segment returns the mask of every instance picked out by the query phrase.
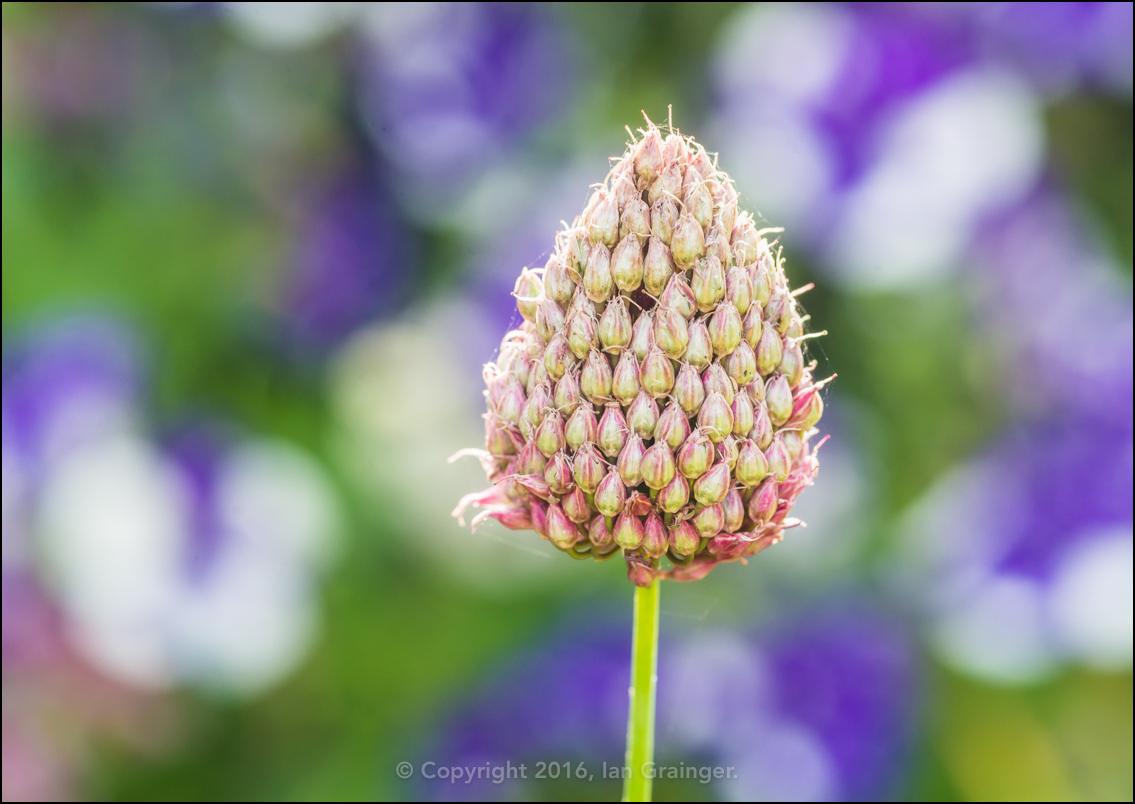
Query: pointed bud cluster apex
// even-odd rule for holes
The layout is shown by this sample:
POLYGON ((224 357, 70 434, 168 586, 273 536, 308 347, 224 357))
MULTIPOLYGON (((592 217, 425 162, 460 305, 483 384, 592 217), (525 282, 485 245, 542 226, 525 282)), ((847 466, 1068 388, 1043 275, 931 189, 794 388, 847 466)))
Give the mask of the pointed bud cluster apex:
POLYGON ((675 132, 665 136, 651 123, 592 195, 581 215, 560 236, 542 271, 522 269, 512 292, 524 323, 504 337, 497 360, 486 366, 485 450, 476 450, 493 488, 463 498, 455 516, 472 504, 483 508, 473 525, 491 517, 512 529, 530 529, 571 556, 604 558, 621 550, 632 582, 647 586, 659 578, 696 581, 721 562, 742 561, 783 537, 791 507, 818 470, 814 428, 823 414, 823 401, 805 350, 805 321, 789 286, 779 250, 738 206, 738 192, 702 147, 675 132))

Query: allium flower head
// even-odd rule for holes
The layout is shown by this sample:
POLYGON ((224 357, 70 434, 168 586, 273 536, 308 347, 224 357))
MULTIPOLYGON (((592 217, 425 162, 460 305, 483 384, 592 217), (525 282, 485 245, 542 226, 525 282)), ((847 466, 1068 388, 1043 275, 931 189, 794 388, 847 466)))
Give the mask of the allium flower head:
POLYGON ((649 121, 569 228, 557 234, 554 251, 543 270, 522 269, 514 293, 524 323, 504 336, 496 362, 486 364, 486 449, 460 451, 480 457, 493 488, 464 497, 453 514, 459 518, 470 504, 482 507, 472 526, 491 516, 512 529, 531 529, 574 558, 603 560, 621 552, 633 583, 649 587, 656 578, 699 580, 720 562, 740 561, 781 540, 786 529, 801 523, 787 516, 800 492, 812 482, 818 467, 813 436, 824 405, 802 349, 805 323, 786 278, 780 251, 739 207, 733 183, 701 145, 673 130, 667 137, 649 121))

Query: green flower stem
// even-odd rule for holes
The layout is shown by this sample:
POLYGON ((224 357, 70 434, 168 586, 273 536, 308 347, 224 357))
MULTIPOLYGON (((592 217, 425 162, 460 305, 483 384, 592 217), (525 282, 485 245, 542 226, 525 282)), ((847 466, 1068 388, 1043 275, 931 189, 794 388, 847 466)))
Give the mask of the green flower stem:
POLYGON ((645 775, 643 767, 654 760, 655 717, 659 620, 660 581, 655 581, 650 588, 636 587, 635 594, 632 643, 631 685, 629 692, 629 706, 625 765, 630 771, 624 782, 622 801, 633 802, 647 802, 651 800, 652 780, 645 775))

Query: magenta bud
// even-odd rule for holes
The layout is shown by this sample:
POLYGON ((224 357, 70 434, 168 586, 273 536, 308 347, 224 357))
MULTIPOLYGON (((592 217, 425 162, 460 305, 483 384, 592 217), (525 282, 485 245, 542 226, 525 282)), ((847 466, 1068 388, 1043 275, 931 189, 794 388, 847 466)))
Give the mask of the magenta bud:
POLYGON ((625 487, 616 469, 611 469, 602 480, 595 492, 594 503, 597 510, 605 516, 614 517, 622 511, 626 500, 626 492, 625 487))
POLYGON ((614 290, 614 284, 610 269, 610 255, 606 246, 601 243, 596 243, 591 249, 588 255, 583 277, 582 284, 588 298, 595 303, 605 302, 612 294, 614 290))
POLYGON ((673 479, 676 470, 674 456, 668 445, 660 440, 647 449, 643 457, 641 469, 643 480, 649 488, 656 490, 662 489, 673 479))
POLYGON ((650 352, 640 368, 639 375, 641 387, 654 397, 658 397, 668 394, 673 387, 675 379, 672 362, 656 348, 650 352))
POLYGON ((524 319, 535 323, 538 303, 543 294, 543 283, 537 275, 528 269, 524 267, 514 286, 514 296, 516 297, 518 309, 524 319))
POLYGON ((629 429, 621 409, 618 405, 611 404, 606 407, 599 423, 597 443, 604 454, 611 458, 617 457, 623 449, 629 433, 629 429))
POLYGON ((561 501, 561 505, 565 513, 573 523, 580 524, 588 522, 593 515, 585 493, 577 486, 568 493, 561 501))
POLYGON ((732 431, 735 436, 747 436, 752 429, 755 421, 755 414, 754 407, 746 391, 742 389, 736 393, 731 409, 733 413, 734 422, 732 431))
POLYGON ((757 244, 759 239, 750 219, 744 217, 736 224, 732 237, 732 250, 735 263, 746 267, 757 260, 757 244))
POLYGON ((680 511, 689 501, 690 489, 687 480, 677 472, 672 479, 658 492, 657 501, 662 510, 672 514, 680 511))
POLYGON ((628 578, 636 587, 645 588, 650 588, 655 583, 658 573, 656 569, 643 561, 629 555, 625 557, 627 566, 628 578))
POLYGON ((575 483, 587 493, 594 493, 606 473, 607 465, 599 455, 595 444, 585 443, 574 457, 574 475, 575 483))
POLYGON ((633 162, 635 171, 640 180, 642 186, 648 186, 661 171, 662 163, 662 141, 657 129, 651 128, 640 142, 633 162))
POLYGON ((605 552, 616 545, 613 534, 608 530, 605 518, 602 514, 592 518, 588 528, 589 538, 591 542, 598 551, 605 552))
POLYGON ((630 293, 638 289, 642 285, 644 269, 642 249, 637 235, 629 232, 616 247, 611 260, 611 269, 612 277, 617 287, 625 293, 630 293))
POLYGON ((765 402, 754 405, 754 426, 748 435, 761 450, 765 450, 771 443, 773 436, 773 428, 765 402))
POLYGON ((712 347, 715 354, 719 356, 727 355, 733 352, 741 341, 742 327, 741 318, 735 307, 731 304, 720 304, 710 318, 707 326, 712 347))
POLYGON ((677 465, 681 474, 687 478, 692 479, 698 478, 706 472, 714 459, 715 452, 713 444, 706 435, 699 430, 694 432, 678 450, 677 459, 677 465))
POLYGON ((627 550, 637 549, 642 543, 645 536, 645 532, 643 524, 638 517, 634 516, 627 512, 623 512, 619 515, 614 527, 614 539, 619 546, 627 550))
POLYGON ((574 293, 575 284, 569 275, 566 267, 557 256, 553 255, 546 263, 543 280, 544 290, 546 296, 561 305, 568 305, 574 293))
POLYGON ((759 347, 763 329, 762 309, 759 304, 753 303, 743 318, 742 331, 742 340, 746 343, 753 349, 755 354, 759 347))
POLYGON ((701 509, 691 520, 699 536, 703 538, 711 538, 721 532, 724 525, 724 513, 720 504, 716 504, 701 509))
POLYGON ((733 416, 731 408, 722 395, 715 391, 707 396, 698 415, 698 425, 714 443, 718 443, 731 433, 733 424, 733 416))
POLYGON ((693 416, 700 410, 705 398, 705 390, 700 376, 695 368, 691 364, 686 364, 681 367, 675 380, 674 397, 687 416, 693 416))
POLYGON ((652 234, 669 247, 672 242, 672 237, 679 215, 677 206, 673 198, 663 197, 652 203, 651 210, 651 222, 652 234))
POLYGON ((668 546, 668 533, 662 521, 657 512, 651 511, 646 517, 644 528, 644 537, 641 545, 644 552, 653 558, 658 558, 665 554, 668 546))
POLYGON ((607 358, 600 352, 592 350, 581 372, 580 381, 581 390, 585 397, 596 404, 601 404, 611 399, 612 381, 612 371, 607 358))
POLYGON ((732 488, 727 494, 721 505, 724 515, 723 531, 727 533, 736 533, 742 526, 745 515, 745 506, 739 491, 732 488))
POLYGON ((573 371, 567 371, 556 385, 553 397, 553 403, 556 409, 564 416, 570 416, 574 413, 580 402, 580 392, 577 378, 573 371))
POLYGON ((598 426, 595 414, 590 405, 584 404, 576 407, 565 425, 565 439, 571 449, 578 450, 584 443, 595 442, 597 438, 598 426))
POLYGON ((568 332, 568 345, 575 357, 580 360, 585 359, 592 350, 598 348, 597 326, 594 319, 590 316, 577 312, 572 314, 570 322, 566 328, 568 332))
POLYGON ((673 450, 677 450, 689 437, 691 430, 687 417, 676 401, 671 401, 660 416, 656 426, 654 436, 656 440, 663 441, 673 450))
POLYGON ((752 283, 747 271, 740 267, 735 266, 726 273, 726 288, 725 299, 734 305, 741 316, 745 315, 750 308, 752 301, 752 283))
POLYGON ((613 377, 612 393, 615 399, 624 405, 630 404, 638 394, 640 389, 639 378, 639 368, 638 361, 633 351, 625 350, 622 354, 615 369, 613 377))
POLYGON ((648 310, 640 314, 633 327, 632 338, 630 349, 641 363, 654 345, 653 322, 653 316, 648 310))
POLYGON ((517 473, 524 475, 542 475, 546 469, 547 460, 543 454, 538 449, 533 441, 529 441, 521 451, 518 457, 515 469, 517 473))
POLYGON ((572 486, 572 463, 563 452, 559 452, 550 458, 544 473, 544 477, 551 492, 557 495, 565 495, 572 486))
POLYGON ((631 435, 618 457, 617 462, 618 473, 625 485, 630 488, 637 486, 642 482, 642 461, 645 454, 645 449, 641 438, 637 435, 631 435))
POLYGON ((689 556, 696 552, 700 545, 700 536, 692 523, 687 520, 684 520, 675 524, 669 531, 669 544, 671 549, 680 556, 689 556))
POLYGON ((785 376, 790 387, 795 388, 800 382, 803 376, 804 366, 804 360, 801 348, 797 341, 789 338, 786 342, 777 372, 785 376))
POLYGON ((689 212, 681 215, 674 227, 670 243, 672 255, 679 266, 690 266, 705 253, 704 231, 702 227, 689 212))
POLYGON ((580 535, 578 529, 558 504, 550 503, 547 508, 546 523, 548 540, 561 550, 565 550, 573 546, 580 535))
POLYGON ((694 320, 689 325, 689 338, 687 348, 682 360, 699 369, 703 369, 710 364, 713 356, 713 351, 707 327, 702 320, 694 320))
POLYGON ((713 363, 702 373, 702 381, 706 395, 717 392, 725 399, 726 403, 731 405, 735 396, 735 387, 727 373, 719 363, 713 363))
POLYGON ((537 303, 536 318, 536 324, 537 334, 544 343, 548 343, 553 337, 558 332, 563 328, 565 320, 564 314, 560 307, 552 300, 544 298, 537 303))
POLYGON ((791 415, 793 407, 792 391, 786 378, 780 374, 774 374, 766 383, 766 404, 771 422, 776 426, 782 426, 791 415))
POLYGON ((693 483, 693 494, 698 503, 704 506, 711 505, 721 502, 732 485, 732 480, 730 470, 727 464, 719 461, 693 483))
POLYGON ((634 233, 642 242, 651 235, 650 207, 636 195, 627 201, 620 218, 619 236, 622 241, 629 235, 634 233))
POLYGON ((538 448, 546 457, 550 458, 556 453, 563 449, 566 443, 563 430, 563 422, 559 414, 553 411, 547 414, 536 433, 535 442, 538 448))
POLYGON ((754 490, 748 504, 749 518, 759 525, 767 523, 775 513, 779 500, 777 482, 770 477, 764 480, 754 490))
POLYGON ((688 329, 686 321, 678 311, 669 307, 660 307, 655 311, 654 330, 654 338, 656 346, 668 357, 679 359, 684 353, 688 344, 688 329))
POLYGON ((657 237, 651 236, 649 240, 644 266, 643 285, 648 293, 657 298, 662 294, 670 278, 674 272, 674 267, 669 248, 657 237))
POLYGON ((632 323, 622 296, 618 296, 609 303, 599 321, 598 332, 600 343, 606 348, 610 350, 625 348, 630 342, 632 334, 632 323))
POLYGON ((659 410, 656 402, 645 390, 641 390, 627 410, 627 419, 630 430, 645 440, 653 437, 659 414, 659 410))
POLYGON ((588 235, 592 244, 602 244, 608 247, 613 247, 617 241, 619 216, 618 204, 613 194, 607 194, 600 188, 601 197, 592 210, 588 223, 588 235))
POLYGON ((671 275, 659 300, 659 307, 664 307, 676 310, 680 313, 683 319, 689 320, 696 311, 696 306, 693 291, 686 282, 682 273, 671 275))
POLYGON ((714 254, 698 260, 694 267, 691 285, 698 310, 704 313, 714 310, 725 297, 726 285, 726 279, 722 264, 714 254))
POLYGON ((789 460, 790 464, 794 464, 799 458, 803 450, 803 440, 800 432, 795 430, 781 430, 780 436, 789 456, 789 460))
POLYGON ((754 486, 764 480, 768 473, 768 466, 765 456, 752 439, 744 439, 739 443, 738 455, 735 467, 735 478, 745 486, 754 486))
POLYGON ((729 376, 740 387, 748 385, 757 375, 757 369, 755 355, 748 343, 742 340, 733 351, 722 360, 723 367, 729 376))
POLYGON ((765 455, 768 465, 768 473, 778 482, 783 482, 791 470, 791 459, 781 436, 777 434, 770 445, 765 451, 765 455))

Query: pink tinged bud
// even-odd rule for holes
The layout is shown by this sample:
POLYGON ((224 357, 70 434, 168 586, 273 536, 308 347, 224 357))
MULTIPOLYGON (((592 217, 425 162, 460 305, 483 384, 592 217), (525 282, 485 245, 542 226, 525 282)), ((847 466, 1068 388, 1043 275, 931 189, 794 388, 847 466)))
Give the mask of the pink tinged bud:
POLYGON ((630 404, 638 394, 640 389, 639 380, 639 368, 637 359, 633 352, 628 350, 623 352, 615 369, 613 379, 612 391, 614 398, 624 405, 630 404))
POLYGON ((575 357, 580 360, 584 360, 592 350, 599 348, 596 323, 592 317, 578 312, 572 315, 568 328, 568 345, 575 357))
POLYGON ((674 162, 679 160, 685 162, 688 157, 689 150, 684 138, 675 133, 671 133, 665 138, 663 146, 663 158, 666 163, 674 162))
POLYGON ((580 401, 580 393, 578 381, 574 372, 568 371, 562 377, 556 385, 553 400, 554 406, 562 415, 570 417, 576 410, 580 401))
POLYGON ((600 188, 600 199, 593 209, 588 222, 588 235, 592 244, 603 244, 609 247, 613 247, 617 241, 619 215, 618 204, 613 194, 607 194, 600 188))
POLYGON ((506 429, 494 417, 490 416, 486 419, 486 450, 494 456, 506 456, 515 454, 517 450, 506 429))
POLYGON ((695 431, 678 450, 677 459, 677 467, 682 475, 692 480, 701 477, 708 469, 714 460, 715 452, 713 444, 701 431, 695 431))
POLYGON ((765 451, 769 475, 779 482, 783 482, 787 477, 791 469, 791 458, 780 434, 777 434, 770 445, 765 451))
POLYGON ((645 588, 649 588, 655 583, 658 573, 657 569, 632 556, 626 556, 628 578, 636 587, 645 588))
POLYGON ((687 164, 685 170, 681 186, 681 193, 684 203, 688 208, 688 204, 685 200, 693 188, 703 182, 703 174, 699 171, 697 167, 691 164, 687 164))
POLYGON ((733 424, 733 416, 731 408, 722 395, 716 391, 708 395, 698 414, 698 425, 714 443, 718 443, 731 433, 733 424))
POLYGON ((562 305, 567 305, 572 298, 575 290, 575 284, 569 275, 566 267, 557 256, 553 255, 546 264, 543 281, 545 296, 562 305))
POLYGON ((532 499, 529 506, 529 510, 533 528, 540 537, 548 538, 547 525, 547 504, 537 499, 532 499))
POLYGON ((664 245, 671 246, 673 233, 679 216, 677 205, 673 199, 667 197, 663 197, 652 203, 651 212, 651 229, 653 236, 657 237, 664 245))
POLYGON ((726 278, 726 300, 733 304, 741 316, 745 315, 750 308, 752 301, 752 283, 747 271, 742 268, 735 266, 728 271, 726 278))
POLYGON ((580 534, 574 523, 568 517, 561 507, 555 503, 550 503, 547 509, 547 537, 555 546, 562 550, 566 550, 574 545, 580 534))
POLYGON ((736 394, 731 408, 734 417, 733 434, 740 437, 746 437, 752 429, 755 422, 755 410, 747 392, 743 389, 736 394))
POLYGON ((738 265, 747 266, 757 260, 757 244, 759 239, 749 219, 743 219, 735 228, 732 237, 733 252, 734 262, 738 265))
POLYGON ((659 491, 657 501, 662 510, 671 513, 676 513, 686 506, 689 500, 690 490, 687 480, 680 474, 676 473, 669 483, 659 491))
POLYGON ((524 475, 542 475, 545 470, 547 461, 545 457, 538 449, 533 441, 529 441, 521 451, 518 457, 515 469, 517 473, 524 475))
POLYGON ((689 212, 680 216, 674 228, 670 244, 672 255, 679 266, 690 266, 705 253, 704 232, 702 227, 689 212))
POLYGON ((704 313, 714 310, 725 297, 726 279, 722 264, 716 257, 711 255, 704 259, 698 260, 694 267, 691 285, 698 310, 704 313))
POLYGON ((803 376, 804 366, 804 361, 801 348, 797 341, 789 338, 783 350, 782 358, 778 367, 777 371, 785 376, 790 387, 794 388, 798 386, 803 376))
POLYGON ((663 197, 677 197, 681 193, 682 179, 681 167, 677 162, 672 161, 665 165, 660 173, 650 185, 648 191, 647 198, 652 203, 663 197))
POLYGON ((684 202, 686 207, 703 230, 709 226, 712 220, 712 212, 713 204, 709 193, 704 183, 700 182, 690 188, 685 197, 684 202))
POLYGON ((599 322, 598 333, 600 342, 607 350, 614 350, 621 349, 629 345, 632 335, 632 323, 622 296, 618 296, 608 304, 599 322))
POLYGON ((732 480, 729 466, 723 462, 717 462, 708 471, 696 480, 693 485, 693 494, 698 503, 704 506, 713 505, 722 501, 732 485, 732 480))
POLYGON ((771 292, 771 282, 768 267, 762 263, 750 266, 750 277, 752 281, 753 289, 753 301, 763 307, 767 305, 770 300, 771 292))
POLYGON ((655 345, 668 357, 675 359, 680 358, 684 353, 688 344, 688 330, 685 318, 675 309, 667 307, 660 307, 655 311, 654 332, 655 345))
POLYGON ((734 436, 730 435, 725 438, 717 447, 717 452, 721 461, 725 462, 731 472, 733 471, 737 460, 739 449, 738 441, 734 436))
POLYGON ((523 390, 527 385, 532 363, 532 358, 523 353, 518 356, 514 362, 513 367, 517 381, 523 390))
POLYGON ((638 191, 635 185, 632 167, 624 162, 616 168, 617 172, 613 178, 612 189, 619 210, 625 210, 626 205, 638 195, 638 191))
POLYGON ((502 419, 513 424, 518 424, 521 411, 526 401, 526 397, 519 381, 514 377, 509 379, 504 392, 496 408, 497 415, 502 419))
POLYGON ((538 498, 547 499, 552 495, 551 489, 545 477, 538 475, 517 475, 513 479, 517 485, 538 498))
POLYGON ((591 244, 587 237, 586 232, 581 226, 569 231, 566 240, 565 263, 572 281, 578 284, 581 278, 591 244))
POLYGON ((617 465, 618 474, 627 487, 634 488, 642 482, 642 461, 645 454, 645 450, 641 437, 632 434, 618 456, 617 465))
POLYGON ((593 515, 585 494, 578 486, 567 494, 561 501, 561 505, 565 513, 573 523, 580 524, 588 522, 593 515))
POLYGON ((757 375, 756 357, 751 347, 745 341, 741 341, 734 350, 722 360, 723 367, 731 379, 740 387, 747 386, 757 375))
POLYGON ((724 525, 724 512, 720 504, 716 504, 701 509, 691 520, 699 536, 703 538, 711 538, 721 532, 724 525))
POLYGON ((658 558, 665 554, 668 547, 668 534, 660 516, 652 510, 646 517, 644 528, 644 537, 641 545, 644 552, 652 558, 658 558))
POLYGON ((642 186, 648 185, 660 173, 662 165, 662 141, 657 129, 651 128, 640 142, 633 161, 635 172, 641 181, 642 186))
POLYGON ((729 245, 727 236, 719 225, 714 225, 709 231, 706 238, 706 256, 715 258, 726 270, 733 265, 732 254, 729 245))
POLYGON ((617 457, 623 449, 629 434, 629 428, 623 415, 622 411, 618 405, 608 405, 599 423, 597 443, 604 454, 611 458, 617 457))
POLYGON ((562 331, 555 333, 544 352, 544 366, 549 376, 554 380, 560 380, 576 361, 567 343, 567 340, 562 331))
POLYGON ((544 298, 538 303, 536 313, 536 322, 537 332, 540 338, 544 343, 548 343, 559 330, 564 326, 565 318, 564 314, 560 307, 550 299, 544 298))
POLYGON ((742 526, 745 515, 745 506, 739 491, 735 489, 731 489, 721 504, 724 515, 723 531, 727 533, 736 533, 742 526))
POLYGON ((518 309, 524 319, 530 322, 535 322, 538 302, 543 293, 543 284, 539 277, 528 269, 524 267, 514 286, 514 296, 516 297, 518 309))
POLYGON ((529 397, 533 393, 534 389, 543 384, 547 384, 549 378, 545 367, 544 367, 541 350, 538 359, 534 360, 528 381, 528 389, 529 397))
POLYGON ((614 528, 614 538, 617 544, 626 550, 633 550, 638 548, 642 543, 645 537, 645 530, 642 522, 636 517, 627 512, 622 512, 616 521, 614 528))
POLYGON ((653 322, 653 315, 649 312, 642 312, 633 326, 630 348, 639 362, 644 360, 654 345, 653 322))
POLYGON ((595 492, 594 503, 597 510, 606 517, 616 517, 623 509, 626 499, 626 492, 624 484, 618 473, 615 469, 611 469, 602 480, 595 492))
POLYGON ((791 415, 793 407, 792 391, 786 378, 780 374, 774 374, 766 384, 766 404, 771 422, 776 426, 782 426, 791 415))
POLYGON ((613 279, 617 287, 625 293, 631 293, 639 288, 643 280, 644 268, 642 250, 637 234, 629 233, 619 243, 612 256, 611 269, 613 279))
POLYGON ((656 402, 645 390, 641 390, 627 410, 627 419, 630 430, 643 439, 653 438, 655 429, 659 416, 659 410, 656 402))
POLYGON ((650 352, 640 368, 639 374, 641 387, 654 397, 658 397, 668 394, 673 387, 675 379, 672 362, 656 348, 650 352))
POLYGON ((759 525, 767 523, 775 513, 779 500, 777 483, 773 478, 769 477, 759 484, 754 491, 748 503, 749 518, 759 525))
POLYGON ((754 405, 755 422, 749 436, 756 444, 762 450, 766 449, 771 443, 773 436, 773 427, 768 412, 766 402, 762 402, 754 405))
POLYGON ((779 433, 789 457, 790 464, 794 464, 799 458, 803 449, 803 440, 800 432, 795 430, 784 430, 779 433))
POLYGON ((686 351, 682 358, 684 362, 690 364, 698 369, 702 369, 709 365, 713 356, 713 351, 707 327, 703 321, 697 320, 690 323, 689 328, 689 338, 686 351))
POLYGON ((594 493, 598 487, 606 472, 607 465, 598 454, 596 447, 590 443, 586 443, 574 457, 574 475, 575 483, 587 493, 594 493))
POLYGON ((557 495, 564 495, 573 486, 572 475, 572 463, 562 451, 551 457, 545 470, 544 477, 551 492, 557 495))
POLYGON ((689 556, 696 552, 700 545, 700 536, 693 524, 687 520, 683 520, 671 528, 669 532, 669 544, 671 549, 680 556, 689 556))
POLYGON ((614 290, 614 284, 610 268, 610 254, 606 246, 601 243, 596 243, 589 252, 582 284, 588 298, 595 303, 605 302, 612 294, 614 290))
POLYGON ((659 490, 666 486, 675 476, 676 468, 673 454, 668 445, 662 442, 657 442, 646 450, 642 460, 642 472, 643 480, 649 488, 659 490))
POLYGON ((659 300, 659 307, 671 308, 678 311, 684 319, 689 320, 696 311, 696 303, 693 291, 683 278, 683 274, 679 273, 671 276, 659 300))
POLYGON ((641 242, 646 240, 651 234, 651 228, 650 207, 636 195, 628 201, 624 208, 620 221, 620 228, 619 235, 621 239, 630 234, 635 234, 641 242))
POLYGON ((742 329, 742 323, 740 315, 732 304, 725 303, 718 306, 716 310, 710 318, 707 326, 712 347, 715 354, 720 356, 732 353, 741 341, 742 329))
POLYGON ((765 384, 763 379, 758 374, 746 387, 746 391, 754 405, 764 401, 765 397, 765 384))
POLYGON ((753 349, 755 353, 759 346, 763 328, 762 309, 759 304, 753 303, 743 318, 742 329, 742 340, 746 343, 753 349))
POLYGON ((534 388, 528 399, 522 412, 522 418, 526 419, 533 428, 538 427, 543 421, 546 414, 553 406, 553 400, 549 384, 546 382, 542 382, 534 388))
POLYGON ((728 375, 719 363, 714 363, 703 372, 702 381, 707 395, 716 392, 721 394, 727 404, 732 404, 735 394, 734 386, 728 375))
POLYGON ((727 233, 732 231, 735 223, 737 207, 737 201, 735 195, 735 191, 732 187, 731 183, 727 182, 725 186, 725 199, 721 205, 719 212, 719 216, 722 229, 727 233))
POLYGON ((756 351, 756 358, 757 370, 762 376, 766 376, 775 370, 782 358, 782 341, 773 327, 765 325, 763 329, 756 351))
POLYGON ((700 410, 706 395, 701 378, 697 370, 691 364, 685 364, 680 368, 675 382, 674 397, 687 416, 693 416, 700 410))
POLYGON ((656 426, 654 435, 656 440, 664 442, 673 450, 679 449, 689 436, 691 431, 686 415, 677 402, 671 401, 662 413, 656 426))
POLYGON ((644 266, 643 285, 648 293, 657 298, 664 290, 674 271, 673 263, 669 248, 656 236, 650 236, 644 266))
POLYGON ((605 552, 616 546, 613 534, 608 530, 604 516, 600 515, 593 517, 588 527, 589 539, 596 549, 601 552, 605 552))
POLYGON ((735 469, 735 478, 745 486, 754 486, 764 480, 768 473, 768 466, 765 456, 752 439, 745 439, 740 442, 735 469))
MULTIPOLYGON (((780 324, 785 318, 786 308, 789 302, 789 297, 785 288, 778 286, 771 291, 769 302, 764 307, 764 312, 766 323, 779 334, 784 334, 780 324)), ((787 321, 784 328, 787 329, 787 321)))
POLYGON ((562 419, 558 413, 552 412, 547 415, 536 432, 535 441, 538 448, 546 457, 550 458, 565 447, 566 441, 564 436, 562 419))
POLYGON ((647 496, 636 490, 629 493, 624 510, 637 517, 642 517, 647 515, 653 508, 652 502, 647 496))
POLYGON ((601 352, 592 351, 581 373, 580 380, 581 391, 592 403, 601 404, 611 399, 612 381, 612 373, 610 365, 607 359, 601 352))
POLYGON ((813 396, 810 411, 801 425, 805 432, 815 426, 823 416, 823 401, 818 393, 813 396))

